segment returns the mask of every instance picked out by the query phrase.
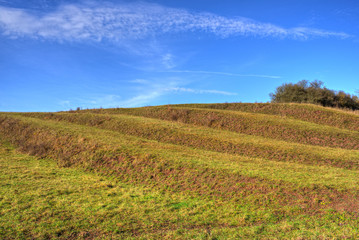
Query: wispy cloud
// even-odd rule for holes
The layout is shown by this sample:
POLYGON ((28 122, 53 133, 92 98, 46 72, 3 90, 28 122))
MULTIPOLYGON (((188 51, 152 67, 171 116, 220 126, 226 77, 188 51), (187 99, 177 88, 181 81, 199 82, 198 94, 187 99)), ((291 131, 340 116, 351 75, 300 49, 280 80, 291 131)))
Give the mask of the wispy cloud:
POLYGON ((149 84, 150 82, 148 80, 144 79, 136 79, 128 81, 131 83, 145 84, 149 84))
POLYGON ((135 96, 131 98, 121 102, 119 106, 122 107, 138 107, 145 106, 151 104, 151 102, 160 97, 166 94, 164 92, 160 90, 153 90, 155 91, 151 91, 144 94, 142 93, 135 96))
POLYGON ((187 93, 194 94, 211 94, 231 96, 237 95, 237 93, 219 90, 198 89, 183 87, 183 80, 178 78, 167 78, 169 79, 154 80, 136 79, 128 82, 138 85, 138 94, 131 98, 121 102, 120 106, 133 107, 142 106, 150 104, 153 101, 163 96, 176 93, 177 94, 187 93))
POLYGON ((237 93, 227 92, 228 91, 212 90, 194 89, 190 88, 176 87, 172 87, 170 88, 156 88, 148 90, 147 92, 141 93, 133 97, 123 101, 117 103, 112 105, 115 105, 123 107, 137 107, 142 106, 149 105, 155 100, 161 97, 169 94, 178 93, 204 94, 213 94, 231 96, 237 95, 237 93))
POLYGON ((115 107, 120 106, 124 100, 123 101, 122 97, 114 94, 105 94, 103 95, 95 96, 86 98, 76 97, 69 99, 61 100, 58 102, 58 106, 60 106, 63 110, 68 109, 75 109, 78 107, 88 108, 92 108, 105 107, 103 108, 115 107))
POLYGON ((162 63, 167 69, 171 69, 175 67, 174 60, 173 61, 174 56, 171 54, 168 53, 162 56, 162 63))
POLYGON ((166 79, 136 79, 128 81, 128 82, 133 84, 135 91, 132 91, 132 96, 128 96, 126 97, 114 94, 108 94, 97 96, 90 98, 81 98, 67 99, 59 102, 60 106, 67 109, 71 108, 75 109, 76 107, 95 108, 102 107, 106 108, 113 107, 139 107, 153 104, 162 97, 164 97, 175 94, 208 94, 215 95, 234 96, 238 93, 212 89, 199 89, 183 87, 183 83, 182 79, 172 78, 166 79))
POLYGON ((161 72, 174 73, 187 73, 202 74, 221 75, 237 77, 253 77, 266 78, 277 79, 281 78, 281 76, 269 75, 251 74, 240 74, 228 72, 224 72, 208 71, 202 71, 184 70, 171 70, 169 71, 163 71, 161 72))
MULTIPOLYGON (((135 3, 104 3, 99 1, 88 4, 64 4, 55 11, 43 13, 37 13, 28 10, 4 7, 0 7, 0 27, 2 34, 11 37, 26 37, 48 39, 60 41, 76 41, 87 40, 96 41, 109 40, 119 42, 129 40, 142 39, 176 33, 201 33, 212 34, 222 38, 226 38, 234 36, 250 36, 280 38, 303 39, 315 37, 331 37, 346 38, 351 35, 344 33, 311 28, 285 28, 269 23, 264 23, 241 17, 230 18, 210 13, 193 12, 183 9, 171 8, 155 4, 141 2, 135 3)), ((169 56, 164 56, 164 61, 170 62, 169 56)))
POLYGON ((213 94, 228 95, 237 95, 237 93, 227 92, 228 91, 211 90, 206 90, 196 89, 188 88, 177 87, 173 88, 170 88, 166 89, 166 91, 183 92, 199 94, 213 94))
POLYGON ((64 107, 68 108, 70 106, 71 102, 72 101, 66 100, 61 100, 61 102, 60 100, 58 104, 62 107, 64 107))

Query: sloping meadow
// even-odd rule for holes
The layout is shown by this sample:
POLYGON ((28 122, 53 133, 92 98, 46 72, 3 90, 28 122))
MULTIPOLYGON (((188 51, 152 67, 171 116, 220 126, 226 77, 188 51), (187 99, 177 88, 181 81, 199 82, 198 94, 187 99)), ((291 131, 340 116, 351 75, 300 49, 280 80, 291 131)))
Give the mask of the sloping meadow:
MULTIPOLYGON (((253 110, 244 112, 238 104, 226 108, 215 105, 184 105, 151 107, 131 109, 100 109, 55 113, 0 113, 0 134, 23 152, 42 158, 50 158, 57 162, 59 167, 73 167, 100 174, 134 186, 150 188, 154 191, 190 199, 196 198, 200 201, 216 202, 221 212, 213 209, 215 216, 206 220, 195 217, 189 217, 188 224, 178 223, 177 228, 190 229, 189 223, 195 229, 212 229, 217 235, 212 237, 227 238, 234 236, 246 227, 254 227, 261 230, 255 234, 265 237, 358 237, 359 181, 359 134, 350 124, 338 126, 330 123, 344 121, 340 120, 327 120, 325 124, 319 124, 310 119, 306 121, 294 114, 286 115, 263 111, 259 113, 253 110), (326 227, 318 229, 317 222, 326 227), (345 225, 345 233, 341 231, 345 225)), ((338 112, 342 119, 357 118, 355 114, 338 112)), ((126 226, 127 234, 131 235, 131 228, 126 226)), ((319 107, 315 110, 319 114, 323 110, 319 107)), ((151 227, 142 226, 144 232, 151 227)), ((248 104, 241 107, 249 110, 248 104)), ((141 216, 136 220, 141 222, 141 216)))

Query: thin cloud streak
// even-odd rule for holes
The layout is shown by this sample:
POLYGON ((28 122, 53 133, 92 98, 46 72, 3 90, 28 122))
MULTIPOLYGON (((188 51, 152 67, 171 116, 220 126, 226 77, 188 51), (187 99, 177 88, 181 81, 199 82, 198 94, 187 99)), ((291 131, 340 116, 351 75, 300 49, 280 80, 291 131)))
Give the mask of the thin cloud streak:
POLYGON ((137 107, 146 106, 152 104, 156 100, 160 98, 169 94, 180 94, 184 93, 197 94, 213 94, 217 95, 234 96, 238 94, 236 93, 218 90, 209 90, 188 88, 180 87, 176 87, 177 83, 173 82, 169 82, 169 85, 173 85, 173 87, 166 87, 165 84, 151 84, 151 82, 147 80, 141 79, 136 79, 131 82, 137 84, 143 85, 138 94, 124 100, 120 95, 110 94, 101 96, 88 99, 69 99, 58 102, 61 107, 66 109, 80 107, 92 108, 101 107, 107 108, 114 107, 137 107))
POLYGON ((187 73, 204 74, 208 74, 221 75, 237 77, 253 77, 266 78, 277 79, 281 78, 281 76, 267 75, 248 74, 241 74, 226 72, 201 71, 183 70, 173 70, 169 71, 163 71, 161 72, 172 73, 187 73))
POLYGON ((143 94, 144 93, 142 93, 131 98, 123 101, 114 103, 113 105, 116 105, 122 107, 138 107, 147 105, 151 104, 151 102, 161 97, 171 93, 182 93, 203 94, 215 94, 231 96, 236 95, 238 94, 224 91, 214 90, 209 90, 195 89, 179 87, 173 87, 171 88, 164 88, 154 89, 143 94))
POLYGON ((21 37, 26 37, 64 41, 82 41, 86 40, 96 41, 109 40, 117 42, 132 40, 137 40, 177 33, 198 33, 213 34, 221 38, 226 38, 236 36, 249 36, 279 38, 304 39, 319 37, 327 37, 346 38, 351 36, 342 32, 336 32, 310 28, 285 28, 269 23, 263 23, 242 17, 229 18, 210 13, 197 13, 182 9, 171 8, 155 4, 141 2, 135 3, 113 3, 93 2, 89 4, 68 4, 60 6, 56 11, 36 14, 32 11, 6 7, 0 7, 0 30, 3 35, 14 38, 21 37))
POLYGON ((201 90, 188 88, 176 87, 174 88, 170 88, 166 90, 170 91, 179 92, 183 92, 199 94, 213 94, 228 95, 228 96, 232 95, 237 95, 237 93, 227 92, 228 91, 211 90, 201 90))

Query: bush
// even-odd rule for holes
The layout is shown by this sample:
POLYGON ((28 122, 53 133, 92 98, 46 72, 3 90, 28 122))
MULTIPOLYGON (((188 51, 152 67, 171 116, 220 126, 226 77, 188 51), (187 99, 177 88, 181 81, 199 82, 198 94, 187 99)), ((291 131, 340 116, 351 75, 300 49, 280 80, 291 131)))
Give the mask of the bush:
POLYGON ((278 87, 275 92, 270 94, 271 101, 275 103, 286 103, 290 102, 299 103, 307 103, 318 104, 327 107, 334 107, 350 109, 355 110, 359 110, 359 100, 357 96, 346 93, 342 91, 336 91, 325 88, 323 82, 316 80, 312 82, 308 82, 307 80, 303 80, 295 84, 289 83, 284 84, 278 87))

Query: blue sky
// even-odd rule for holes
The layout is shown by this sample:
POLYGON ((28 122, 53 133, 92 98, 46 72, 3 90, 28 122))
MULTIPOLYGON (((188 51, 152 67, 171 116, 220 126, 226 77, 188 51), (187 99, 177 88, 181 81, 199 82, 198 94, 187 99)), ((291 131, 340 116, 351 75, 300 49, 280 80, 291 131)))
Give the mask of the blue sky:
POLYGON ((22 0, 0 0, 0 111, 56 111, 80 108, 117 107, 134 107, 164 104, 226 102, 266 102, 270 100, 269 93, 283 83, 317 79, 323 81, 327 88, 344 91, 354 94, 359 88, 359 1, 355 0, 215 0, 180 0, 118 1, 22 0))

